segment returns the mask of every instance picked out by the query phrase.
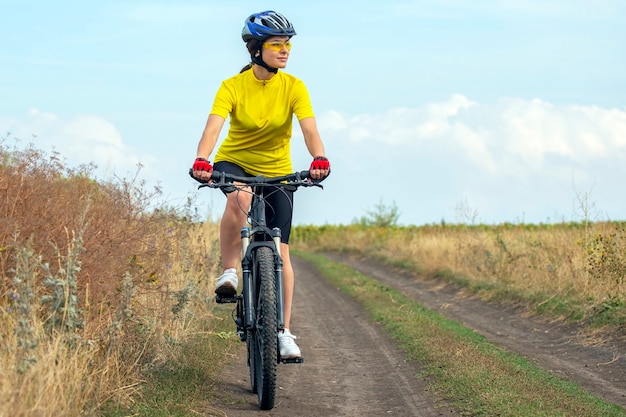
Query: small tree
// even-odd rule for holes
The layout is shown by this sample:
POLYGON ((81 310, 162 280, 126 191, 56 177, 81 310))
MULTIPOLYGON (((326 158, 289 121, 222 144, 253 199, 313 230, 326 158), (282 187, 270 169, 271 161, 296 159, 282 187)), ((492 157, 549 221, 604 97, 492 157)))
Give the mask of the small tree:
POLYGON ((366 226, 385 227, 396 227, 400 216, 400 213, 395 201, 390 205, 385 205, 381 199, 379 203, 374 206, 373 209, 366 210, 366 215, 361 217, 356 223, 366 226))

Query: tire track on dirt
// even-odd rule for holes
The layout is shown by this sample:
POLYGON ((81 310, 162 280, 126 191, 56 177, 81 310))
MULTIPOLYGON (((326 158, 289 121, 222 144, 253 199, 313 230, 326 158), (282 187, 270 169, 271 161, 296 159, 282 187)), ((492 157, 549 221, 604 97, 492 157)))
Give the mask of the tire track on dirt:
POLYGON ((405 360, 405 354, 388 338, 380 327, 369 322, 367 314, 361 306, 351 298, 332 286, 310 265, 304 261, 294 257, 293 261, 297 278, 292 330, 298 337, 297 341, 303 352, 306 361, 301 365, 278 365, 278 389, 275 409, 268 411, 258 410, 256 395, 249 391, 249 373, 245 358, 245 347, 239 350, 237 359, 225 369, 223 376, 224 384, 221 389, 219 406, 228 417, 261 415, 266 416, 312 417, 327 416, 386 416, 391 415, 433 417, 459 415, 446 408, 439 408, 429 392, 427 380, 416 376, 420 373, 419 365, 405 360))
POLYGON ((571 380, 599 397, 626 408, 626 351, 623 343, 615 342, 608 342, 598 346, 587 346, 582 343, 579 329, 575 326, 548 322, 537 317, 531 317, 519 306, 486 303, 475 297, 468 296, 452 286, 447 286, 440 281, 423 279, 416 274, 382 265, 366 257, 336 253, 325 253, 329 259, 346 264, 360 272, 400 291, 406 296, 478 332, 492 342, 523 356, 547 370, 571 380))

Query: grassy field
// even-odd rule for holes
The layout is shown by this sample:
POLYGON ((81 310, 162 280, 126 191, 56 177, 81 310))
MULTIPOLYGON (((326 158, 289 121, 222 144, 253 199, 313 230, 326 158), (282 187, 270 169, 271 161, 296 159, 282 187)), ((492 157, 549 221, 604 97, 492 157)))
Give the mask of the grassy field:
MULTIPOLYGON (((135 176, 98 182, 92 179, 92 165, 68 169, 57 154, 48 155, 34 148, 8 148, 6 138, 0 140, 0 367, 0 417, 53 416, 161 416, 224 415, 212 407, 221 365, 233 358, 227 353, 241 346, 234 334, 229 314, 212 303, 213 279, 219 268, 217 224, 197 222, 189 207, 169 208, 158 189, 149 189, 135 176)), ((359 224, 344 226, 301 226, 294 229, 293 246, 305 251, 356 251, 462 285, 486 298, 501 298, 524 303, 535 311, 565 319, 590 323, 598 340, 625 330, 625 229, 623 223, 582 223, 578 224, 473 226, 441 225, 401 228, 359 224)), ((495 401, 505 401, 506 393, 494 391, 495 401)), ((394 312, 377 311, 377 318, 394 312)), ((445 322, 432 321, 433 325, 448 326, 445 322)), ((400 341, 404 330, 396 329, 400 341)))
POLYGON ((304 250, 315 251, 345 251, 362 253, 391 264, 420 272, 424 275, 452 282, 478 294, 486 300, 509 301, 526 305, 529 310, 555 318, 588 324, 589 332, 598 338, 623 336, 626 332, 626 222, 609 222, 597 223, 581 222, 543 225, 511 224, 493 225, 433 225, 405 227, 380 227, 357 224, 345 226, 299 226, 293 232, 293 246, 304 250))

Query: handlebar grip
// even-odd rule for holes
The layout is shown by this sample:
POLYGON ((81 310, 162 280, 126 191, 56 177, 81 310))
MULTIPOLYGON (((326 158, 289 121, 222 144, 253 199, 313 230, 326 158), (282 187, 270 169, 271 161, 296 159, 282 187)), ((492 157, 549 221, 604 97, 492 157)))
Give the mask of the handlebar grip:
POLYGON ((203 183, 203 181, 199 180, 195 177, 193 175, 193 168, 189 168, 189 171, 188 172, 190 177, 195 180, 199 182, 203 183))
POLYGON ((319 184, 325 180, 328 176, 325 177, 321 179, 315 179, 311 178, 309 169, 304 171, 301 171, 299 172, 300 176, 304 179, 309 179, 315 184, 319 184))
MULTIPOLYGON (((205 184, 209 182, 208 180, 201 180, 193 176, 193 168, 191 168, 190 167, 189 172, 190 177, 199 182, 203 184, 205 184)), ((220 173, 215 171, 212 171, 211 180, 217 181, 220 177, 220 173)))

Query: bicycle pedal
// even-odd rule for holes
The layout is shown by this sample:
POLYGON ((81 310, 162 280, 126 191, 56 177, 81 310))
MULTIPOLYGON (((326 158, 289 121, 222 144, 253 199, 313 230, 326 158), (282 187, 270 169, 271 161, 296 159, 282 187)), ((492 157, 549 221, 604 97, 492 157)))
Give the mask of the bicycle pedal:
POLYGON ((237 303, 238 299, 242 297, 238 295, 228 296, 224 296, 217 294, 216 293, 215 299, 216 303, 222 304, 233 303, 237 303))
POLYGON ((302 357, 292 358, 284 358, 286 359, 281 358, 280 361, 281 363, 286 364, 300 364, 304 362, 304 358, 301 356, 302 357))

